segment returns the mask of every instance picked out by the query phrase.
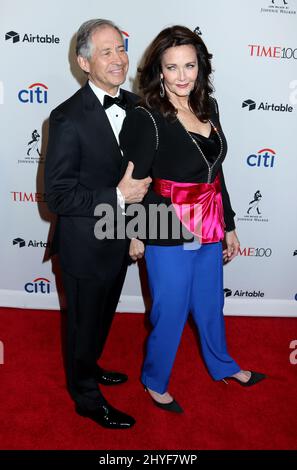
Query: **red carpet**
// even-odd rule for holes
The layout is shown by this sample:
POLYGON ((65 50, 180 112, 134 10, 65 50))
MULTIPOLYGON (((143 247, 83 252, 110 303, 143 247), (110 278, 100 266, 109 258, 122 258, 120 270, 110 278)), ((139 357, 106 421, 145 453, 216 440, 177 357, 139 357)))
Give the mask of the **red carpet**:
POLYGON ((65 381, 61 348, 61 316, 59 312, 4 309, 0 310, 0 339, 5 345, 5 364, 0 366, 0 449, 130 449, 195 449, 297 449, 297 429, 296 425, 297 409, 297 366, 289 363, 290 342, 297 338, 296 319, 278 318, 226 317, 229 352, 244 367, 267 373, 269 378, 262 383, 249 389, 241 387, 232 381, 228 384, 213 382, 207 373, 200 356, 195 335, 191 326, 187 325, 177 357, 170 386, 170 390, 185 409, 184 415, 172 415, 154 407, 139 381, 146 331, 143 315, 131 314, 118 314, 115 319, 102 362, 103 366, 129 373, 129 383, 118 387, 104 388, 105 397, 116 407, 133 415, 138 421, 133 429, 125 431, 105 430, 94 423, 75 414, 73 404, 65 390, 65 381))

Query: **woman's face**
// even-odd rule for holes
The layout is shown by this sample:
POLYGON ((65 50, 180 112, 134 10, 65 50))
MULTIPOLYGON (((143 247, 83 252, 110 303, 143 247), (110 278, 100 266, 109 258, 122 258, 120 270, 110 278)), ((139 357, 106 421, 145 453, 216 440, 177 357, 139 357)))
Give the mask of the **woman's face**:
POLYGON ((161 62, 161 67, 162 71, 161 76, 164 80, 165 89, 170 99, 170 95, 175 95, 178 97, 182 97, 189 96, 195 85, 198 73, 198 62, 195 48, 191 45, 182 45, 168 48, 164 53, 161 62))

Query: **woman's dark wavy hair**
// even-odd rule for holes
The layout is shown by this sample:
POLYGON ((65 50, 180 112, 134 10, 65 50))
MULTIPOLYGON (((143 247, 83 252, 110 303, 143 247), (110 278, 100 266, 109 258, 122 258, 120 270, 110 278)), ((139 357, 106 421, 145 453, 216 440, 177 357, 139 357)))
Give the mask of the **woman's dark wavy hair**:
POLYGON ((160 84, 161 62, 163 54, 168 48, 183 45, 193 45, 196 51, 198 62, 198 74, 194 88, 189 97, 189 103, 192 110, 200 120, 205 121, 210 117, 210 108, 209 97, 213 92, 213 88, 210 80, 210 76, 212 72, 211 62, 212 54, 209 53, 201 37, 184 26, 176 25, 162 30, 153 41, 145 53, 144 64, 138 70, 139 74, 139 87, 142 92, 143 96, 142 104, 150 108, 160 111, 165 117, 176 118, 176 110, 169 100, 166 94, 164 98, 160 98, 160 84))

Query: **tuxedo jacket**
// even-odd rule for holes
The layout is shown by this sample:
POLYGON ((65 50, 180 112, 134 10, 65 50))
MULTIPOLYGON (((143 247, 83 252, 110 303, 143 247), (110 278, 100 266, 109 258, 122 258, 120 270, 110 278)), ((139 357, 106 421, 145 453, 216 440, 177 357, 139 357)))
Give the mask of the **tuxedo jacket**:
MULTIPOLYGON (((45 186, 46 198, 49 209, 58 216, 53 241, 52 254, 59 253, 60 260, 62 269, 78 278, 91 278, 96 277, 104 279, 113 278, 120 269, 128 251, 128 241, 124 239, 97 239, 94 233, 95 225, 99 218, 94 216, 95 207, 99 204, 109 204, 116 213, 118 209, 116 188, 120 180, 120 174, 122 162, 122 155, 115 136, 104 109, 88 83, 66 101, 53 110, 50 116, 49 137, 45 168, 45 186)), ((128 106, 127 113, 139 99, 132 93, 123 90, 128 106)))

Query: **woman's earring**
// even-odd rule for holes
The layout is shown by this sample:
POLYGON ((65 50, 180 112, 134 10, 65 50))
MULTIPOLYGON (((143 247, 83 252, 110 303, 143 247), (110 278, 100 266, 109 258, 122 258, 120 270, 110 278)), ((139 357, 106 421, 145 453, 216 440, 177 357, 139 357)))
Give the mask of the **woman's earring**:
POLYGON ((164 98, 165 94, 165 90, 163 80, 161 76, 160 78, 160 97, 163 98, 164 98))

